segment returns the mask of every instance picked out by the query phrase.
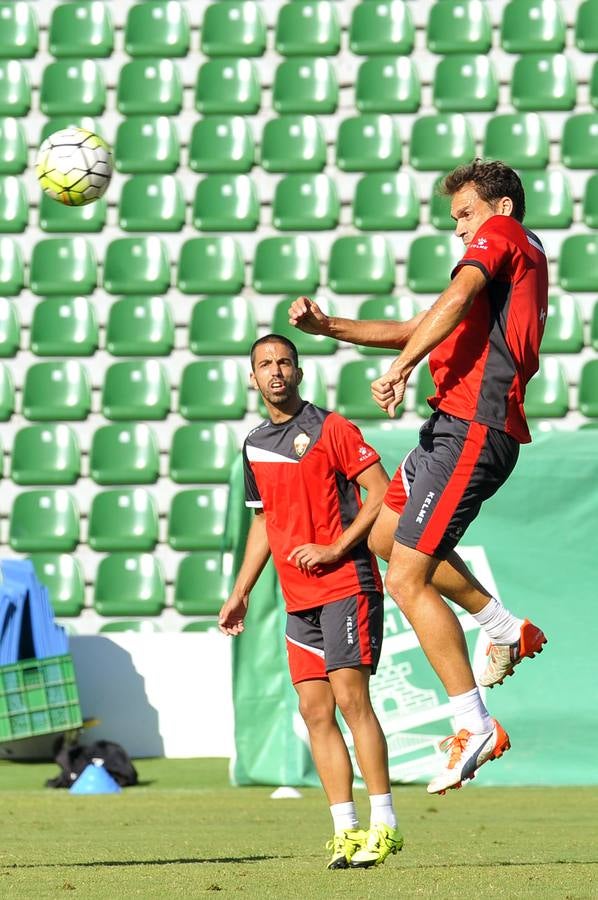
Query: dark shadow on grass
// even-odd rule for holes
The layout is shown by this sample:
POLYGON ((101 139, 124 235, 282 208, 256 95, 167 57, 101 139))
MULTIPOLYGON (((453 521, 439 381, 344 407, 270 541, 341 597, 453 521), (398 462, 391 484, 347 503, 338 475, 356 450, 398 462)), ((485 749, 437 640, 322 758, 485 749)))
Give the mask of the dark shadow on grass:
POLYGON ((0 864, 0 869, 31 869, 54 868, 105 867, 154 866, 189 864, 237 864, 252 863, 278 859, 282 860, 293 858, 289 855, 251 855, 244 857, 225 857, 203 858, 196 857, 169 859, 143 860, 100 861, 48 863, 0 864))

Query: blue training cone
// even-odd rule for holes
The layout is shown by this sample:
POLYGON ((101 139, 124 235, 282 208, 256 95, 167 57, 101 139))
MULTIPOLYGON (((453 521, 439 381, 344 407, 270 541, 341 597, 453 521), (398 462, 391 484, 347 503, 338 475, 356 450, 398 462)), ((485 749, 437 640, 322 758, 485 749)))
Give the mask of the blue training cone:
POLYGON ((106 769, 103 764, 96 765, 90 762, 69 789, 69 793, 82 795, 120 793, 122 789, 106 769))

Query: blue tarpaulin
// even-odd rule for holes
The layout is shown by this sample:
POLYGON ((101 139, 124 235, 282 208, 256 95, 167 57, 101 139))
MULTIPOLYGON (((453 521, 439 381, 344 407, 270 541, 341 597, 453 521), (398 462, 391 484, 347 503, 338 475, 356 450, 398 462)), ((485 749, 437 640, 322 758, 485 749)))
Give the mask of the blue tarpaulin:
POLYGON ((38 581, 33 564, 28 560, 11 560, 0 561, 0 666, 12 664, 24 659, 43 658, 61 655, 68 653, 68 640, 65 630, 54 621, 54 615, 47 588, 38 581))

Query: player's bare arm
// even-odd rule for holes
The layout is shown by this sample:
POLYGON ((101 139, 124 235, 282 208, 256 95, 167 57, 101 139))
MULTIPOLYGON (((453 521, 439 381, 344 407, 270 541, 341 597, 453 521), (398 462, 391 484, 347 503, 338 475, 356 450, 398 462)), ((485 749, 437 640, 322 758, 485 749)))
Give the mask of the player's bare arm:
POLYGON ((376 462, 357 476, 356 481, 367 493, 360 510, 351 524, 333 544, 323 545, 312 543, 298 545, 290 553, 288 559, 294 561, 298 568, 308 571, 321 566, 334 564, 344 557, 353 547, 368 535, 381 507, 390 478, 380 463, 376 462))
POLYGON ((289 309, 289 323, 306 333, 324 335, 350 343, 401 351, 427 312, 420 313, 416 316, 404 322, 389 320, 369 320, 355 321, 350 319, 326 315, 314 301, 306 297, 300 297, 292 303, 289 309))
POLYGON ((372 383, 372 394, 376 403, 392 417, 397 406, 403 399, 407 382, 415 366, 435 347, 449 335, 466 316, 476 296, 486 284, 486 277, 480 269, 474 266, 467 265, 462 267, 451 283, 427 312, 406 345, 401 355, 393 363, 387 373, 372 383))
POLYGON ((244 629, 244 620, 247 613, 250 593, 269 558, 270 552, 266 529, 266 518, 262 511, 256 512, 256 514, 249 531, 243 561, 229 598, 223 605, 219 614, 218 623, 221 632, 233 636, 240 634, 244 629))

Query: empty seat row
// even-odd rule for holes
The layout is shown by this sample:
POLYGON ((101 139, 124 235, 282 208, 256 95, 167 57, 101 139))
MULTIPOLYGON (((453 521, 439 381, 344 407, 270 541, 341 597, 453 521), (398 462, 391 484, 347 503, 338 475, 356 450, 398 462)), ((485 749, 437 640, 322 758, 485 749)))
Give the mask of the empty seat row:
MULTIPOLYGON (((239 244, 231 235, 192 237, 183 243, 179 254, 176 287, 185 294, 237 294, 249 282, 259 294, 311 294, 321 284, 320 261, 315 240, 303 234, 263 238, 256 243, 251 282, 246 280, 245 265, 239 244)), ((340 294, 390 294, 397 283, 395 254, 390 240, 381 234, 336 237, 330 249, 326 282, 332 291, 340 294)), ((85 237, 49 238, 36 242, 31 255, 29 285, 34 293, 43 296, 68 296, 89 295, 99 283, 97 264, 91 245, 85 237)), ((103 286, 111 294, 165 294, 172 282, 167 245, 160 237, 153 236, 117 238, 109 243, 104 259, 103 286)), ((446 288, 452 267, 462 254, 462 247, 454 236, 445 234, 416 236, 408 246, 405 283, 414 293, 435 293, 446 288)), ((573 292, 598 290, 598 269, 596 262, 598 235, 593 232, 569 235, 561 242, 558 271, 559 284, 564 290, 573 292)), ((25 285, 24 263, 20 249, 11 237, 0 237, 0 296, 17 296, 25 285)))
MULTIPOLYGON (((71 552, 80 543, 80 515, 73 495, 65 487, 25 491, 17 495, 12 505, 10 516, 9 545, 18 552, 71 552)), ((159 539, 159 517, 155 499, 149 491, 140 487, 128 489, 109 489, 94 496, 89 514, 87 543, 94 551, 153 551, 159 539)), ((228 488, 223 486, 183 490, 173 496, 168 513, 168 543, 175 550, 224 550, 227 513, 228 488)))
MULTIPOLYGON (((438 111, 491 112, 497 108, 499 82, 491 56, 479 54, 457 54, 441 58, 434 70, 432 102, 438 111)), ((284 60, 276 67, 272 91, 272 106, 279 113, 310 113, 328 115, 336 112, 339 101, 339 81, 334 65, 324 57, 301 57, 284 60)), ((565 54, 530 54, 518 58, 514 65, 510 86, 511 103, 516 110, 573 110, 577 97, 577 81, 572 63, 565 54)), ((116 97, 117 110, 124 114, 179 115, 183 102, 183 87, 177 63, 167 58, 135 59, 123 65, 118 75, 116 97)), ((361 112, 414 113, 420 109, 421 85, 418 70, 410 57, 371 57, 360 63, 355 82, 355 106, 361 112)), ((255 64, 248 58, 210 59, 199 66, 195 90, 195 106, 201 113, 254 115, 260 110, 262 89, 255 64)), ((39 100, 41 111, 47 115, 101 115, 106 107, 106 87, 100 66, 91 59, 56 61, 47 65, 42 74, 39 100)), ((31 88, 25 67, 17 60, 0 60, 0 115, 25 116, 31 108, 31 88)), ((598 63, 594 63, 590 86, 590 100, 598 109, 598 63)))
MULTIPOLYGON (((89 455, 89 474, 95 482, 103 485, 156 483, 160 473, 160 456, 155 432, 144 422, 102 425, 94 430, 89 455)), ((10 477, 13 482, 23 485, 75 484, 81 475, 81 452, 76 432, 64 423, 49 422, 42 425, 25 426, 16 432, 10 456, 10 477)), ((169 450, 168 477, 176 483, 224 483, 228 481, 232 464, 238 453, 237 441, 231 428, 224 422, 204 422, 181 426, 174 432, 169 450)))
MULTIPOLYGON (((100 560, 94 585, 94 610, 102 616, 158 616, 165 607, 166 593, 166 582, 162 566, 152 553, 115 552, 100 560)), ((219 551, 197 551, 183 557, 178 565, 174 588, 174 608, 183 616, 215 616, 228 595, 230 578, 223 570, 222 558, 219 551)), ((55 614, 61 617, 76 617, 82 612, 85 600, 85 579, 80 563, 73 555, 57 552, 33 552, 30 557, 40 580, 48 587, 55 614)), ((101 630, 121 630, 113 627, 101 630)))
MULTIPOLYGON (((267 35, 262 4, 249 0, 213 3, 206 8, 201 25, 200 49, 208 56, 261 56, 266 49, 267 35)), ((124 45, 128 54, 135 56, 157 55, 179 57, 189 53, 191 32, 184 5, 172 0, 154 0, 130 6, 125 24, 124 45)), ((273 46, 281 55, 335 55, 341 47, 341 29, 336 4, 327 0, 311 0, 302 4, 286 3, 278 9, 273 46)), ((95 1, 61 4, 54 8, 49 26, 49 48, 52 55, 71 57, 108 57, 114 48, 114 30, 107 4, 95 1)), ((349 29, 349 49, 356 54, 408 54, 414 47, 414 26, 408 5, 398 0, 377 0, 376 4, 358 3, 353 8, 349 29)), ((512 0, 504 8, 500 29, 500 44, 507 52, 520 53, 542 50, 560 51, 565 47, 566 27, 562 2, 551 0, 512 0)), ((486 53, 492 45, 492 27, 487 5, 481 0, 459 0, 431 6, 426 28, 426 44, 431 51, 444 54, 468 51, 486 53)), ((19 1, 1 4, 4 31, 0 39, 0 55, 30 58, 38 51, 39 39, 33 5, 19 1)), ((578 9, 575 25, 575 44, 582 52, 598 51, 598 7, 596 0, 586 0, 578 9)))

